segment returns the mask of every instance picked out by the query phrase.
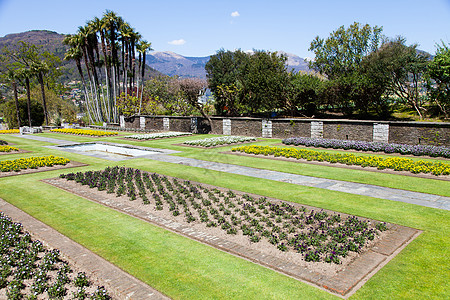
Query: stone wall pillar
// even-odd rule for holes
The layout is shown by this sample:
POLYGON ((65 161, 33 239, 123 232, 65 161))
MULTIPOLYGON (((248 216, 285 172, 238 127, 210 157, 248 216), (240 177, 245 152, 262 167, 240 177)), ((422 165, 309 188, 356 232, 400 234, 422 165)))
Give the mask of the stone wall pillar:
POLYGON ((119 118, 120 126, 121 128, 125 128, 125 117, 122 115, 121 114, 119 118))
POLYGON ((164 117, 163 120, 163 128, 165 131, 169 131, 170 129, 170 119, 166 117, 164 117))
POLYGON ((193 133, 197 133, 198 131, 198 118, 196 117, 192 117, 191 120, 191 132, 193 133))
POLYGON ((140 120, 140 129, 145 129, 145 125, 146 121, 145 123, 145 117, 142 117, 141 115, 140 120))
POLYGON ((262 137, 265 138, 271 138, 272 136, 272 121, 268 120, 262 120, 262 137))
POLYGON ((373 141, 376 142, 381 142, 388 143, 389 141, 389 124, 379 123, 374 123, 373 126, 373 141))
POLYGON ((231 119, 223 119, 223 135, 231 135, 231 119))
POLYGON ((311 121, 311 138, 323 138, 323 122, 321 121, 311 121))

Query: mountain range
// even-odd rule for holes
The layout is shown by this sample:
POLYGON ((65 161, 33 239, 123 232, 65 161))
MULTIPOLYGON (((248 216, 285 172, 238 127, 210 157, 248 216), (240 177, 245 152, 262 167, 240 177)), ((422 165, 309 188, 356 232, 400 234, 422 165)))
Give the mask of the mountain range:
MULTIPOLYGON (((146 60, 147 64, 154 69, 162 73, 170 76, 191 77, 206 78, 205 64, 209 61, 210 56, 202 57, 186 57, 170 51, 164 51, 160 52, 152 52, 146 55, 146 60)), ((288 70, 292 70, 295 72, 309 72, 308 63, 306 60, 294 54, 279 51, 279 53, 287 57, 287 64, 288 70)))
MULTIPOLYGON (((48 51, 56 55, 62 60, 63 72, 62 81, 67 81, 78 80, 79 76, 74 61, 64 61, 63 58, 69 46, 63 45, 64 34, 46 30, 34 30, 25 32, 9 34, 0 38, 0 50, 4 47, 12 48, 20 41, 22 41, 40 46, 44 50, 48 51)), ((159 52, 151 52, 147 54, 146 61, 149 67, 145 73, 150 77, 156 76, 162 73, 171 76, 189 77, 206 78, 205 65, 209 60, 210 56, 202 57, 186 57, 172 52, 164 51, 159 52)), ((296 55, 280 51, 279 53, 286 56, 288 69, 296 72, 300 71, 309 72, 308 63, 303 59, 296 55)))

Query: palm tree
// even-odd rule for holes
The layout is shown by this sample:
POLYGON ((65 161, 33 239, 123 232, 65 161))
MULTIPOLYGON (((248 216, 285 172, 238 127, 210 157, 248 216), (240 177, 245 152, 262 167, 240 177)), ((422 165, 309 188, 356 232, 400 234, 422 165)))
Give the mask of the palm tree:
POLYGON ((19 105, 18 98, 17 85, 18 75, 16 70, 9 69, 6 75, 6 80, 11 83, 13 90, 15 102, 16 110, 16 115, 19 129, 21 126, 19 111, 19 105))
MULTIPOLYGON (((139 94, 139 74, 145 75, 141 69, 142 65, 139 61, 138 79, 136 79, 136 50, 141 56, 140 43, 141 35, 134 30, 128 23, 111 11, 107 11, 101 19, 95 18, 88 22, 86 26, 79 27, 77 34, 68 36, 64 42, 71 47, 66 55, 66 59, 75 59, 80 75, 83 79, 81 62, 83 59, 90 88, 84 82, 86 98, 91 103, 87 107, 90 115, 94 121, 118 121, 117 100, 122 91, 127 96, 135 91, 139 94)), ((144 51, 144 64, 145 62, 145 52, 150 46, 147 42, 144 51)))
POLYGON ((31 104, 30 85, 30 79, 33 75, 33 71, 29 68, 23 67, 22 68, 18 70, 18 77, 25 80, 25 84, 27 96, 27 110, 29 127, 31 128, 32 127, 31 116, 31 104))
POLYGON ((48 120, 48 113, 47 109, 45 92, 44 81, 44 75, 49 71, 49 67, 45 61, 41 61, 39 62, 34 62, 31 64, 31 68, 34 74, 36 74, 39 83, 41 88, 41 92, 43 104, 44 114, 46 122, 47 127, 49 123, 48 120))
POLYGON ((140 92, 139 82, 139 78, 138 76, 137 88, 138 96, 140 100, 139 113, 140 114, 141 113, 142 101, 144 82, 145 71, 146 61, 146 52, 149 51, 154 50, 151 48, 151 44, 144 40, 141 40, 136 46, 136 50, 138 51, 139 55, 138 59, 139 63, 139 72, 137 73, 140 73, 142 90, 140 92), (141 55, 142 57, 142 64, 141 61, 141 55))

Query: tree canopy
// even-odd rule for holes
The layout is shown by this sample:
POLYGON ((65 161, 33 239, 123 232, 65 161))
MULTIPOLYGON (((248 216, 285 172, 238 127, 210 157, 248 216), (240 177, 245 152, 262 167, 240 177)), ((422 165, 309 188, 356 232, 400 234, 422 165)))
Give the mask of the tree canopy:
POLYGON ((65 59, 72 59, 76 62, 78 71, 82 81, 86 102, 88 116, 91 122, 118 122, 117 98, 122 97, 136 97, 139 101, 138 114, 142 107, 142 91, 145 72, 145 62, 146 52, 151 50, 151 44, 142 39, 141 35, 136 31, 122 18, 112 11, 107 11, 100 20, 96 17, 88 22, 85 26, 80 26, 77 33, 66 37, 64 42, 71 47, 67 52, 65 59), (136 63, 136 53, 138 58, 136 63))
POLYGON ((286 68, 286 57, 275 52, 263 51, 253 51, 253 53, 246 53, 240 50, 232 51, 226 51, 221 49, 209 60, 205 67, 207 73, 208 85, 215 97, 215 105, 217 114, 225 115, 250 114, 261 112, 271 111, 283 105, 283 99, 286 95, 286 87, 289 81, 289 73, 286 68))

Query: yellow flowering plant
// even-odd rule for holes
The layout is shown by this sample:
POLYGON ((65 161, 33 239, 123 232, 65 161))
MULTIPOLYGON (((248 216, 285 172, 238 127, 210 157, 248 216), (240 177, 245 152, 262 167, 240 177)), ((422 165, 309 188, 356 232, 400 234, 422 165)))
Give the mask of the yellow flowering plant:
POLYGON ((14 171, 18 171, 31 168, 32 169, 36 169, 40 167, 48 166, 61 165, 65 165, 71 161, 66 158, 62 157, 58 157, 51 155, 50 156, 36 157, 23 158, 12 160, 8 160, 0 161, 0 171, 5 172, 14 171))
POLYGON ((55 129, 49 130, 52 132, 70 134, 78 135, 93 136, 97 137, 108 136, 118 135, 118 132, 111 132, 96 130, 75 129, 70 128, 66 128, 64 129, 55 129))
POLYGON ((259 146, 252 145, 248 146, 243 146, 232 148, 232 152, 243 152, 249 154, 281 157, 303 159, 310 161, 323 161, 333 163, 340 163, 348 165, 357 165, 363 167, 375 167, 381 170, 386 169, 391 169, 397 171, 408 171, 412 173, 430 173, 437 176, 440 175, 450 175, 450 164, 439 162, 430 162, 421 160, 417 161, 407 158, 392 157, 386 158, 379 156, 359 156, 352 154, 329 153, 303 149, 274 147, 266 146, 259 146))

